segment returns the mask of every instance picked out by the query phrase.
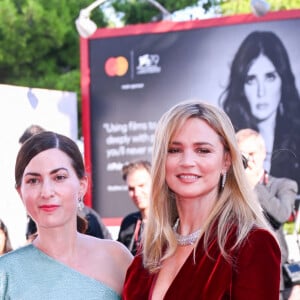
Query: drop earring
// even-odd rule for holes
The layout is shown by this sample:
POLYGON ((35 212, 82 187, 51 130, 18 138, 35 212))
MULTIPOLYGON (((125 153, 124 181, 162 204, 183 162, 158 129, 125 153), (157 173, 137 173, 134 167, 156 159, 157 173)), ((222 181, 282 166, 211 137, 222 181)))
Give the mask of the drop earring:
POLYGON ((227 174, 225 170, 224 174, 222 174, 221 183, 221 187, 223 190, 226 182, 226 180, 227 174))
POLYGON ((78 205, 77 206, 80 211, 82 211, 84 207, 83 199, 81 198, 79 198, 78 201, 78 205))

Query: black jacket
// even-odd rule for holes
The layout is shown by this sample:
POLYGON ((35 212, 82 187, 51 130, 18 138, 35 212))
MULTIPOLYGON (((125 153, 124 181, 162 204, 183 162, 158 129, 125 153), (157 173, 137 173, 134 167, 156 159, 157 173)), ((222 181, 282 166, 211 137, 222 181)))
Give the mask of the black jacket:
POLYGON ((135 255, 140 244, 140 240, 143 227, 142 222, 142 218, 141 213, 138 211, 125 216, 125 217, 122 221, 119 232, 118 238, 117 240, 125 245, 130 251, 133 255, 135 255))

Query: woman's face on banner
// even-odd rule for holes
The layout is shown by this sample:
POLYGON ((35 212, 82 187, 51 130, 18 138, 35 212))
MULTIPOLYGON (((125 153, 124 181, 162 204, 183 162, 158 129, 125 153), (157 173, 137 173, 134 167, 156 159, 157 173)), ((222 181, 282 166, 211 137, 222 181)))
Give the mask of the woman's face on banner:
POLYGON ((281 97, 281 86, 282 82, 280 77, 275 67, 269 58, 262 54, 260 54, 253 62, 247 74, 244 86, 244 90, 250 106, 252 115, 260 121, 262 121, 270 117, 276 113, 281 97))

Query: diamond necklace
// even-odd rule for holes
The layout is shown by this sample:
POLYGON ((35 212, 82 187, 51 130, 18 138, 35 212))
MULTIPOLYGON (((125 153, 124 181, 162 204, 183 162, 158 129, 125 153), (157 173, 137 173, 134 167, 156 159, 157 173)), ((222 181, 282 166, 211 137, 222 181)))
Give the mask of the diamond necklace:
POLYGON ((173 231, 175 235, 178 245, 181 246, 193 245, 196 241, 200 235, 201 232, 201 228, 194 232, 190 234, 186 235, 182 235, 177 232, 179 224, 179 219, 178 217, 173 227, 173 231))

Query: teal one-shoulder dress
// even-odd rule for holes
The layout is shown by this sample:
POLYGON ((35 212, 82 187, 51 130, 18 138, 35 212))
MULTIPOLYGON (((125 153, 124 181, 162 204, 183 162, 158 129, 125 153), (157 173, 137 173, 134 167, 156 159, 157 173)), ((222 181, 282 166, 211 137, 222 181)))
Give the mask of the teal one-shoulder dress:
POLYGON ((120 300, 121 298, 118 293, 103 283, 80 273, 55 260, 44 253, 31 244, 30 244, 0 257, 0 299, 3 300, 91 300, 120 300))

